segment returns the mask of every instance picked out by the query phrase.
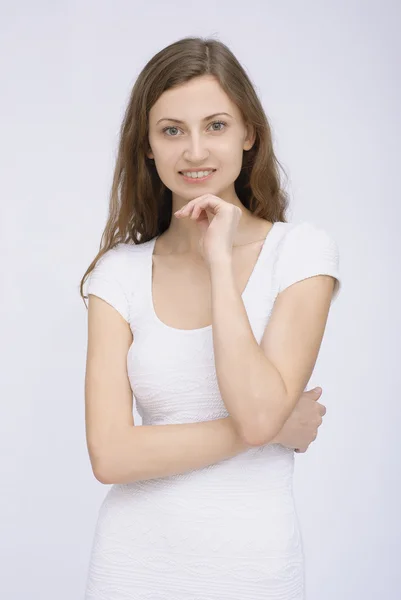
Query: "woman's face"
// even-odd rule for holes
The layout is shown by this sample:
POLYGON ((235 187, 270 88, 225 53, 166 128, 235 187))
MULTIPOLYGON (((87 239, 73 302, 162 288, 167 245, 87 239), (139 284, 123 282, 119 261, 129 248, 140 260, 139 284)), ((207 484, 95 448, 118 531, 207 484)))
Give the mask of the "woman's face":
POLYGON ((209 75, 195 78, 180 86, 164 92, 151 109, 149 115, 149 142, 151 150, 147 156, 154 159, 156 169, 160 178, 173 195, 173 206, 179 206, 203 194, 210 193, 229 201, 236 197, 234 183, 241 171, 244 150, 249 150, 255 141, 244 124, 240 111, 222 89, 215 78, 209 75), (202 182, 192 183, 185 180, 180 171, 201 171, 205 169, 217 169, 211 177, 202 182))

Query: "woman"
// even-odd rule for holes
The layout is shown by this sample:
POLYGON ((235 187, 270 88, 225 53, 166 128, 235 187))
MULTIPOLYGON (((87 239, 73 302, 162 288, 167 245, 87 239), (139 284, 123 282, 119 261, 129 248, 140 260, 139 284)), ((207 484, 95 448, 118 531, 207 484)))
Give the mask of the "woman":
POLYGON ((88 349, 85 386, 87 443, 93 471, 99 481, 112 485, 100 508, 88 574, 86 600, 213 600, 304 599, 304 580, 302 543, 292 492, 294 450, 304 451, 315 438, 326 408, 316 402, 319 395, 304 392, 316 362, 331 303, 340 289, 337 245, 324 230, 308 222, 286 223, 287 197, 280 188, 278 162, 273 152, 271 132, 263 108, 243 68, 224 43, 187 37, 158 52, 143 69, 134 86, 124 119, 103 246, 80 283, 89 275, 88 349), (132 413, 133 393, 143 425, 135 428, 132 413))

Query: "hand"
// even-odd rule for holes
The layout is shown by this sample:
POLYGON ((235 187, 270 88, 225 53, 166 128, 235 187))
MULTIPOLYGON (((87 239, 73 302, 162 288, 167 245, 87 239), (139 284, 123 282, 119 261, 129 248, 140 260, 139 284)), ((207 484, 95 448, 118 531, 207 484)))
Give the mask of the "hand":
POLYGON ((322 418, 326 413, 326 407, 317 401, 321 396, 323 390, 317 391, 316 388, 303 393, 294 409, 282 428, 273 441, 286 447, 295 449, 295 452, 304 453, 308 447, 317 437, 317 430, 322 422, 322 418))
POLYGON ((231 258, 234 237, 237 230, 238 224, 242 216, 242 212, 239 207, 216 196, 211 194, 205 194, 194 199, 188 202, 181 210, 174 213, 177 218, 187 217, 197 221, 202 233, 200 244, 200 250, 203 258, 209 266, 213 263, 223 259, 231 258))

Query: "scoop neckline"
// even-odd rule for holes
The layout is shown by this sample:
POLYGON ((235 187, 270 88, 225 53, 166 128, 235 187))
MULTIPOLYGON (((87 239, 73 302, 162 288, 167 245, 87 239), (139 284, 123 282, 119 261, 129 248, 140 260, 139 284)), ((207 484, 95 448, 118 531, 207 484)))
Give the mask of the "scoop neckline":
MULTIPOLYGON (((165 329, 174 333, 187 335, 208 332, 212 331, 213 324, 198 328, 188 329, 175 328, 163 322, 158 316, 155 310, 153 299, 153 261, 154 249, 157 239, 161 236, 155 236, 149 243, 149 251, 148 278, 148 294, 150 310, 152 320, 165 329)), ((260 251, 245 287, 241 295, 242 300, 246 296, 256 276, 256 272, 259 270, 262 259, 269 246, 271 245, 273 236, 272 235, 273 231, 277 230, 277 226, 280 222, 278 221, 273 223, 267 235, 264 240, 260 251)))

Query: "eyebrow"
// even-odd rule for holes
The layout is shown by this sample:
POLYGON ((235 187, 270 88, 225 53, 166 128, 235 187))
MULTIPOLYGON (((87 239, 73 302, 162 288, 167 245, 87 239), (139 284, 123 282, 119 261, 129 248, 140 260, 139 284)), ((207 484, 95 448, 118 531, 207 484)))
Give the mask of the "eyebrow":
MULTIPOLYGON (((225 115, 229 117, 234 118, 229 113, 223 112, 219 112, 221 113, 215 113, 211 115, 204 117, 203 121, 206 121, 217 116, 221 115, 225 115)), ((175 118, 163 118, 159 120, 158 120, 156 124, 157 125, 162 121, 171 121, 182 124, 185 124, 185 121, 180 120, 175 118)))

